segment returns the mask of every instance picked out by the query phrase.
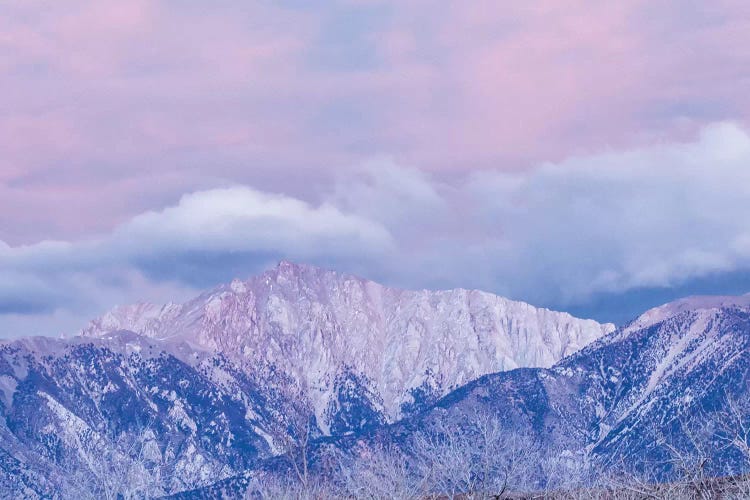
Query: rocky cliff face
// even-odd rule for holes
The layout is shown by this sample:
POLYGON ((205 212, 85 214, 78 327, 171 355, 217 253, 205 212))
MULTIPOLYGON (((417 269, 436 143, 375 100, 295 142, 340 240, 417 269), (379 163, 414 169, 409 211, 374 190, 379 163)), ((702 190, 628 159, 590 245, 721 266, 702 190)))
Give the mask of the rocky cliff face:
POLYGON ((70 483, 74 471, 97 469, 105 477, 126 472, 136 477, 159 474, 159 494, 193 488, 224 477, 230 477, 285 451, 298 433, 309 429, 313 437, 359 435, 423 410, 456 387, 485 374, 526 366, 548 366, 613 330, 613 325, 604 325, 477 291, 403 291, 322 269, 283 262, 276 268, 246 281, 236 281, 207 292, 183 304, 154 305, 144 304, 120 307, 91 322, 78 336, 68 339, 31 338, 0 342, 0 491, 45 496, 70 483))
MULTIPOLYGON (((701 464, 700 474, 720 476, 750 472, 750 456, 747 449, 750 408, 750 296, 733 297, 690 297, 649 310, 627 325, 603 337, 548 368, 524 368, 485 375, 453 391, 421 411, 392 424, 335 440, 337 448, 358 457, 363 446, 389 444, 409 451, 414 436, 435 430, 468 428, 488 418, 497 420, 504 442, 533 442, 534 461, 541 469, 529 469, 529 480, 543 487, 545 478, 540 471, 552 466, 553 475, 565 474, 564 481, 586 481, 596 474, 642 473, 654 480, 671 480, 686 472, 685 468, 701 464)), ((205 493, 242 491, 252 473, 235 477, 201 490, 205 493)), ((322 449, 330 442, 321 442, 322 449)))
POLYGON ((282 262, 276 268, 254 278, 219 287, 183 304, 152 305, 144 304, 120 307, 91 322, 80 334, 96 338, 116 330, 128 330, 152 338, 173 342, 178 340, 205 351, 222 353, 248 370, 273 367, 300 382, 313 404, 322 427, 328 432, 339 389, 337 382, 349 377, 347 384, 362 384, 362 390, 375 396, 372 406, 389 421, 402 417, 405 410, 425 402, 418 398, 436 397, 481 375, 521 367, 547 367, 614 329, 613 325, 575 318, 568 314, 538 308, 484 292, 459 289, 446 291, 407 291, 385 287, 373 282, 318 268, 282 262))
POLYGON ((621 465, 667 477, 676 465, 673 448, 682 450, 686 456, 709 449, 705 472, 718 475, 745 472, 750 458, 730 442, 750 421, 750 306, 747 296, 739 297, 697 297, 685 299, 650 310, 634 321, 559 362, 549 369, 526 369, 487 375, 452 392, 427 411, 398 425, 414 431, 446 421, 464 421, 474 414, 500 415, 508 433, 530 435, 548 451, 570 453, 581 463, 594 463, 604 466, 621 465))

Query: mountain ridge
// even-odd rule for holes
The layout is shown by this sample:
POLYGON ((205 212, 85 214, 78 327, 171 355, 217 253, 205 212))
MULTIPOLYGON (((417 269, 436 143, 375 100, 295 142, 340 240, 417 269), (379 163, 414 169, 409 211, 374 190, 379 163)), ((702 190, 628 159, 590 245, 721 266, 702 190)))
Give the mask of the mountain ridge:
POLYGON ((101 336, 112 330, 130 330, 145 336, 165 340, 181 340, 197 348, 226 354, 240 364, 273 365, 294 376, 309 392, 321 424, 326 425, 325 411, 335 397, 333 384, 342 371, 351 370, 383 401, 375 404, 391 421, 402 416, 402 406, 414 403, 410 392, 424 389, 441 394, 483 374, 524 366, 548 366, 614 329, 614 325, 578 319, 566 313, 551 311, 476 290, 413 291, 386 287, 348 274, 282 261, 273 269, 244 281, 236 280, 203 293, 182 304, 169 303, 162 306, 147 304, 120 307, 91 322, 80 333, 84 336, 101 336))
MULTIPOLYGON (((219 479, 231 484, 246 471, 281 463, 306 426, 315 443, 362 443, 374 436, 397 441, 403 436, 453 422, 469 424, 476 413, 502 416, 505 432, 534 435, 547 454, 562 451, 572 458, 603 463, 624 458, 664 458, 664 448, 654 448, 648 433, 662 430, 657 423, 675 421, 686 408, 711 409, 727 389, 745 398, 748 376, 741 370, 750 348, 750 306, 747 296, 685 298, 645 312, 629 324, 617 329, 475 291, 393 291, 368 281, 322 270, 282 264, 282 269, 217 287, 183 304, 160 306, 138 305, 85 335, 66 339, 35 337, 0 342, 0 489, 45 497, 68 480, 71 465, 83 470, 100 457, 113 461, 107 476, 123 470, 142 475, 163 466, 168 477, 152 495, 197 490, 219 479), (486 339, 516 339, 531 343, 532 349, 512 351, 518 360, 550 359, 555 350, 545 343, 543 352, 532 347, 551 330, 565 336, 567 327, 594 326, 594 339, 544 367, 506 368, 489 355, 487 365, 469 364, 495 345, 486 339), (395 355, 367 335, 385 335, 388 340, 407 338, 426 349, 413 359, 411 384, 392 385, 384 398, 377 379, 341 353, 380 351, 366 360, 390 370, 385 354, 395 355), (118 448, 121 439, 138 440, 154 461, 145 464, 118 448), (446 359, 451 384, 441 372, 424 373, 424 359, 446 359), (465 345, 472 356, 441 358, 446 345, 456 350, 465 345), (341 319, 352 320, 357 328, 343 329, 341 319), (449 371, 456 366, 473 368, 473 373, 449 371), (253 356, 277 351, 285 357, 253 356), (267 343, 243 343, 266 336, 267 343), (364 331, 364 341, 351 342, 364 331)), ((556 347, 571 347, 561 340, 556 347)))
POLYGON ((103 455, 114 461, 110 475, 121 469, 142 475, 144 465, 117 448, 120 439, 139 439, 170 479, 159 483, 158 495, 199 489, 216 480, 228 480, 268 463, 279 464, 305 428, 315 443, 364 443, 373 436, 392 441, 445 423, 468 422, 477 411, 502 417, 504 432, 533 435, 548 453, 564 451, 577 460, 662 459, 666 450, 654 447, 652 433, 659 422, 677 421, 688 410, 712 411, 728 389, 739 398, 750 397, 746 365, 750 363, 750 297, 688 297, 651 309, 619 329, 480 292, 460 289, 440 292, 395 290, 362 279, 317 268, 281 263, 279 267, 245 281, 236 280, 201 294, 183 304, 139 305, 90 324, 87 334, 70 338, 31 337, 0 342, 0 490, 48 495, 67 480, 70 464, 87 464, 103 455), (590 334, 590 341, 578 345, 574 334, 590 334))
MULTIPOLYGON (((413 453, 414 438, 426 433, 431 443, 430 432, 450 430, 460 435, 476 420, 485 424, 490 417, 502 430, 504 440, 524 439, 533 444, 535 465, 552 465, 558 487, 579 487, 601 474, 641 478, 646 474, 650 481, 674 481, 695 470, 683 468, 699 464, 705 477, 734 476, 750 472, 747 435, 737 434, 750 419, 750 307, 745 296, 679 299, 673 307, 662 307, 660 321, 635 329, 626 325, 547 368, 522 368, 484 375, 452 391, 420 411, 388 426, 381 426, 353 436, 343 436, 334 441, 335 447, 352 457, 367 456, 368 450, 399 449, 419 461, 413 453)), ((269 471, 262 467, 176 498, 190 498, 191 494, 242 492, 254 483, 250 480, 269 471)), ((533 488, 546 488, 550 485, 532 469, 527 474, 533 488)), ((321 441, 310 456, 325 452, 331 441, 321 441)), ((648 310, 645 318, 656 318, 648 310)))

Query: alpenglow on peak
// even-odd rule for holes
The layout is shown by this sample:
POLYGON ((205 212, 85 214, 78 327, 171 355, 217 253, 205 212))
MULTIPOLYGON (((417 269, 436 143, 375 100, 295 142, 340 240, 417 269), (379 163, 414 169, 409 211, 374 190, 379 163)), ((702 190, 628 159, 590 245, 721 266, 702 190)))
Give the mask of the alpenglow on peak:
POLYGON ((127 330, 168 343, 183 342, 207 352, 219 352, 252 371, 272 367, 293 378, 304 388, 322 421, 336 399, 339 381, 350 375, 374 398, 373 404, 390 420, 401 417, 405 405, 415 404, 415 391, 441 396, 451 389, 485 374, 522 367, 547 367, 613 330, 614 326, 557 312, 476 290, 411 291, 392 288, 347 274, 283 261, 274 268, 245 281, 235 280, 206 292, 182 304, 141 304, 118 307, 87 324, 80 335, 99 337, 111 331, 127 330))

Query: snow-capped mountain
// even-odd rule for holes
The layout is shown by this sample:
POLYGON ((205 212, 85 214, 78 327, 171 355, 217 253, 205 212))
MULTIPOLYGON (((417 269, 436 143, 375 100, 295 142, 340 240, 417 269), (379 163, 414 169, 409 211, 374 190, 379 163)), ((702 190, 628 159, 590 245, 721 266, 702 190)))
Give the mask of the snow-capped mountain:
POLYGON ((691 296, 679 299, 648 310, 626 325, 622 330, 623 334, 627 334, 633 331, 651 326, 659 322, 677 315, 682 312, 687 311, 696 311, 716 309, 738 307, 746 308, 750 306, 750 293, 741 296, 703 295, 691 296))
MULTIPOLYGON (((99 478, 126 473, 142 478, 148 474, 160 474, 159 490, 139 493, 150 497, 207 483, 238 473, 251 466, 255 460, 272 457, 290 436, 294 418, 311 418, 281 373, 261 380, 254 374, 244 373, 220 355, 208 355, 179 344, 167 344, 121 330, 99 338, 56 339, 39 337, 0 343, 0 497, 12 493, 24 498, 55 498, 61 487, 76 487, 80 481, 91 482, 91 474, 75 477, 74 473, 92 470, 99 478)), ((61 498, 78 496, 73 490, 61 498)))
POLYGON ((323 431, 329 432, 341 405, 342 392, 367 394, 373 410, 389 421, 481 375, 521 367, 547 367, 614 329, 613 325, 575 318, 568 314, 542 309, 487 293, 461 289, 445 291, 409 291, 390 288, 345 274, 282 261, 276 268, 245 281, 236 280, 201 295, 185 303, 164 305, 142 304, 120 307, 91 322, 80 334, 97 338, 112 331, 125 330, 168 342, 179 341, 208 352, 220 352, 250 371, 275 369, 299 381, 313 405, 323 431))
MULTIPOLYGON (((29 498, 49 496, 62 486, 76 485, 72 472, 93 469, 104 474, 162 474, 156 494, 188 490, 224 478, 229 485, 244 472, 268 464, 307 428, 314 442, 341 445, 373 439, 408 443, 408 436, 446 421, 467 422, 479 413, 500 416, 506 432, 530 435, 547 451, 601 464, 666 463, 668 451, 658 437, 668 435, 672 446, 692 440, 686 427, 695 414, 719 422, 727 400, 750 401, 750 297, 693 297, 655 308, 619 329, 473 291, 413 292, 390 289, 367 281, 311 267, 286 264, 253 279, 220 287, 181 305, 121 307, 90 324, 81 336, 68 339, 31 338, 0 342, 0 492, 29 498), (587 338, 594 341, 572 354, 587 338), (536 363, 543 366, 503 370, 536 363)), ((727 465, 739 459, 718 443, 712 443, 727 465)))
POLYGON ((441 420, 459 421, 478 411, 491 415, 501 415, 509 433, 530 433, 548 450, 572 452, 578 459, 609 465, 627 464, 635 470, 647 464, 652 471, 668 474, 673 464, 672 448, 682 448, 693 454, 697 445, 711 451, 711 459, 705 466, 705 471, 716 474, 742 473, 740 463, 750 465, 750 456, 740 456, 746 451, 733 448, 731 436, 721 434, 738 431, 750 418, 750 296, 735 297, 690 297, 648 311, 632 322, 557 363, 551 368, 515 370, 484 376, 449 394, 429 410, 400 424, 411 429, 419 429, 441 420))
MULTIPOLYGON (((750 464, 746 431, 750 416, 750 302, 747 297, 689 297, 647 311, 638 318, 548 368, 524 368, 485 375, 453 391, 420 412, 408 416, 393 425, 374 428, 335 440, 336 447, 357 457, 364 446, 397 445, 408 452, 412 437, 425 431, 466 426, 484 418, 496 418, 509 438, 517 436, 535 443, 538 463, 551 463, 553 467, 566 466, 566 475, 629 472, 654 474, 651 478, 668 480, 685 466, 674 453, 683 453, 680 460, 698 459, 704 474, 727 475, 746 473, 750 464)), ((254 472, 249 472, 200 490, 199 495, 243 491, 254 472)), ((331 445, 329 441, 320 441, 321 450, 331 445)), ((586 481, 586 475, 569 479, 586 481)))
POLYGON ((124 453, 120 442, 136 440, 167 479, 161 482, 162 493, 198 486, 214 479, 230 476, 285 450, 301 422, 313 421, 312 436, 356 434, 413 413, 457 386, 484 374, 522 366, 547 366, 612 330, 612 325, 604 325, 481 292, 462 290, 433 292, 390 289, 368 281, 317 268, 281 262, 277 268, 244 282, 236 281, 203 294, 186 303, 161 306, 143 304, 118 308, 87 326, 79 336, 68 339, 31 338, 0 342, 0 491, 24 491, 26 496, 45 495, 64 484, 75 464, 95 464, 98 456, 106 456, 112 470, 137 471, 145 465, 124 453))

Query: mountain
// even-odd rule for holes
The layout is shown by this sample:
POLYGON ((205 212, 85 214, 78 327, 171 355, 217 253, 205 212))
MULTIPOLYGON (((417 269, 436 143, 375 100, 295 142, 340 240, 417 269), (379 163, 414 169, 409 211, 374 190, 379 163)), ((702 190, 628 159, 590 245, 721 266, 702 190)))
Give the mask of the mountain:
POLYGON ((382 420, 392 422, 479 376, 520 367, 547 367, 612 330, 615 326, 582 319, 482 292, 459 289, 446 291, 411 291, 389 288, 360 278, 315 267, 281 261, 276 268, 248 280, 220 286, 185 303, 161 305, 143 304, 119 307, 92 322, 79 333, 86 337, 100 337, 112 331, 128 330, 147 337, 170 342, 179 341, 206 352, 220 352, 249 372, 276 370, 298 382, 313 405, 319 426, 326 433, 358 429, 356 419, 375 424, 382 420), (367 415, 341 415, 354 403, 349 398, 359 399, 358 409, 368 405, 367 415))
MULTIPOLYGON (((548 488, 550 477, 558 484, 578 486, 601 475, 637 474, 654 481, 671 481, 688 474, 693 478, 750 474, 750 295, 738 297, 689 297, 647 311, 638 318, 548 368, 522 368, 485 375, 447 394, 426 408, 395 423, 357 434, 319 441, 310 453, 312 461, 332 445, 353 458, 371 455, 373 450, 398 448, 419 461, 419 436, 428 436, 420 443, 438 443, 438 448, 429 451, 430 471, 439 470, 441 455, 451 467, 459 468, 470 458, 465 449, 480 449, 486 442, 472 440, 472 430, 480 430, 480 439, 493 433, 489 420, 499 426, 501 449, 510 449, 522 442, 523 453, 532 453, 531 465, 522 473, 525 488, 548 488), (447 449, 438 449, 442 441, 447 449)), ((275 463, 178 497, 244 491, 259 471, 280 466, 275 463)))
POLYGON ((79 335, 69 339, 29 338, 0 342, 0 492, 31 498, 49 496, 63 488, 72 497, 91 484, 128 484, 140 495, 156 495, 198 487, 254 467, 282 453, 306 431, 313 440, 329 435, 356 435, 416 413, 456 387, 481 375, 519 366, 547 366, 612 330, 612 325, 604 325, 481 292, 461 290, 435 292, 398 290, 330 271, 282 262, 274 269, 244 282, 236 281, 207 292, 186 303, 161 306, 143 304, 118 308, 89 324, 79 335), (156 491, 136 490, 139 483, 158 486, 156 491))
POLYGON ((290 466, 278 458, 308 436, 314 465, 316 450, 332 446, 355 457, 364 443, 393 443, 408 450, 415 437, 436 430, 473 426, 479 415, 497 419, 505 437, 531 439, 542 454, 605 469, 617 464, 654 469, 660 478, 669 478, 674 469, 673 450, 700 446, 710 454, 710 474, 743 473, 750 460, 730 442, 732 426, 750 424, 750 297, 692 297, 652 309, 619 329, 474 291, 413 292, 390 289, 361 279, 311 267, 281 263, 277 268, 245 282, 236 281, 203 294, 185 304, 122 306, 90 323, 81 335, 68 339, 30 338, 0 342, 0 493, 24 498, 49 497, 62 490, 71 497, 92 484, 127 484, 140 496, 192 491, 185 496, 208 494, 217 479, 222 487, 244 485, 249 472, 290 466), (574 352, 588 335, 594 340, 574 352))
POLYGON ((395 427, 400 432, 415 432, 451 422, 461 422, 476 414, 501 415, 506 433, 531 436, 551 454, 564 452, 602 468, 626 464, 634 470, 647 470, 665 479, 675 472, 675 449, 687 456, 704 453, 708 459, 704 470, 716 475, 750 472, 750 434, 742 437, 743 443, 733 442, 740 431, 750 425, 750 297, 691 297, 652 309, 630 323, 548 368, 522 369, 486 375, 450 393, 422 414, 406 419, 395 427))
POLYGON ((0 490, 21 491, 20 484, 30 490, 23 496, 33 498, 32 491, 43 496, 59 490, 62 484, 77 486, 74 481, 94 481, 91 477, 71 478, 72 473, 95 465, 103 467, 94 474, 104 477, 127 471, 143 476, 145 463, 157 464, 168 479, 165 491, 197 485, 236 473, 250 466, 255 458, 272 456, 267 433, 283 425, 283 419, 276 414, 294 406, 278 394, 279 381, 265 381, 260 385, 248 375, 235 372, 218 357, 210 358, 200 353, 185 351, 187 360, 173 353, 178 349, 126 332, 116 332, 101 339, 74 338, 70 340, 31 338, 0 344, 0 457, 6 456, 16 462, 0 466, 0 490), (11 488, 10 478, 18 484, 11 488))

